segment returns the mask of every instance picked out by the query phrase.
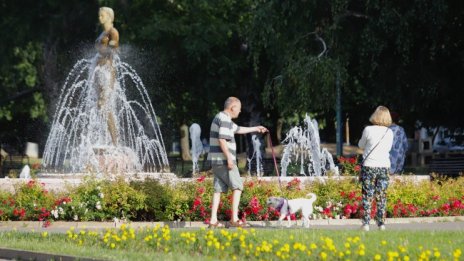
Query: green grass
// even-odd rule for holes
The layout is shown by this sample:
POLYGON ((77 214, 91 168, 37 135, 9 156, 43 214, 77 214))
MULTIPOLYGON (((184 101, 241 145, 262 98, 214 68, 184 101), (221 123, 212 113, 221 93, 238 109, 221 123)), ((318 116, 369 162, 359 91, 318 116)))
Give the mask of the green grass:
POLYGON ((310 230, 298 229, 254 229, 238 230, 233 229, 215 230, 178 230, 165 228, 136 230, 123 229, 96 233, 89 231, 68 231, 68 234, 49 234, 45 236, 41 233, 7 232, 0 233, 0 247, 76 256, 81 257, 111 260, 203 260, 207 258, 211 260, 222 259, 231 260, 234 256, 239 260, 254 259, 276 260, 286 256, 292 260, 313 259, 322 259, 326 256, 328 260, 338 259, 341 254, 352 260, 372 260, 377 256, 384 260, 391 256, 403 259, 407 256, 412 260, 418 260, 423 255, 428 255, 429 260, 453 260, 458 254, 462 258, 461 252, 464 245, 464 231, 372 231, 367 233, 359 231, 310 230), (266 253, 266 245, 271 244, 270 252, 266 253), (188 242, 192 238, 196 239, 188 242))
POLYGON ((131 249, 110 249, 99 246, 86 246, 84 247, 68 240, 66 235, 62 234, 51 234, 44 237, 39 233, 5 232, 0 234, 0 247, 18 250, 24 250, 56 255, 65 255, 83 258, 91 258, 101 260, 156 260, 187 260, 196 261, 205 260, 199 257, 197 258, 191 256, 179 253, 168 253, 149 251, 144 252, 129 250, 131 249))

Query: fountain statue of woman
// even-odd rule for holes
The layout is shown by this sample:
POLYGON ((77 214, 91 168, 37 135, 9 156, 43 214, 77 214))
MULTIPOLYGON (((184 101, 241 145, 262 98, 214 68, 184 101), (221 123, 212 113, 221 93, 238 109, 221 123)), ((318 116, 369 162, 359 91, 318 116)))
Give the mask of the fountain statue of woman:
POLYGON ((82 59, 76 62, 66 78, 59 98, 55 115, 43 155, 43 166, 51 171, 61 171, 71 173, 89 172, 106 173, 118 173, 151 172, 165 171, 169 164, 156 113, 141 78, 129 64, 121 60, 119 56, 119 32, 113 27, 114 15, 113 9, 103 6, 99 11, 99 21, 103 29, 95 43, 96 53, 94 57, 82 59))
POLYGON ((113 25, 114 17, 114 11, 108 7, 101 7, 99 10, 99 20, 104 30, 96 40, 95 46, 98 51, 95 72, 95 85, 98 97, 98 109, 103 111, 103 114, 106 114, 107 118, 107 125, 113 145, 117 146, 117 129, 115 119, 113 112, 111 100, 114 89, 116 75, 116 71, 113 58, 116 53, 119 46, 119 33, 113 25))

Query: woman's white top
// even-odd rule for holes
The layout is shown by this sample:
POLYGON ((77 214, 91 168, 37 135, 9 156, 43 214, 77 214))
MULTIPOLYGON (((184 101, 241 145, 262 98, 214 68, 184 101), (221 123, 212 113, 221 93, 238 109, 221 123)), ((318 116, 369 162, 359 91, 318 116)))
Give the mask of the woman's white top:
POLYGON ((359 141, 358 146, 364 150, 363 157, 364 161, 363 165, 369 167, 385 167, 390 168, 390 157, 389 153, 391 149, 393 141, 393 132, 387 127, 375 125, 367 126, 363 131, 362 137, 359 141), (377 142, 379 144, 376 146, 377 142), (373 149, 371 153, 370 151, 373 149), (368 158, 365 157, 368 156, 368 158))

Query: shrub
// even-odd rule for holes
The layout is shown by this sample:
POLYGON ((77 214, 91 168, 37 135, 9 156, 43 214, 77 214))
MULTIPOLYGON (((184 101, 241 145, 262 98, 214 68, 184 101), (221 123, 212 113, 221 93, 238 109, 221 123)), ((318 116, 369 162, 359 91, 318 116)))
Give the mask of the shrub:
POLYGON ((169 220, 173 220, 172 212, 168 210, 173 200, 172 195, 174 191, 170 185, 162 185, 158 180, 148 179, 144 181, 133 181, 130 185, 137 191, 142 192, 145 196, 144 207, 138 210, 137 215, 138 220, 160 221, 169 220))
MULTIPOLYGON (((14 193, 0 191, 0 220, 35 220, 48 221, 52 217, 56 220, 72 220, 95 221, 110 220, 114 218, 121 219, 159 221, 170 221, 179 220, 208 222, 210 218, 213 183, 211 179, 203 176, 188 182, 181 182, 174 184, 161 184, 154 180, 140 181, 129 183, 122 179, 112 181, 87 178, 79 185, 59 194, 54 194, 44 190, 43 185, 34 180, 16 186, 14 193)), ((315 213, 318 218, 359 218, 363 213, 361 201, 361 187, 352 179, 343 179, 317 180, 310 182, 302 182, 298 177, 280 185, 277 181, 265 181, 254 178, 246 178, 244 184, 244 188, 239 207, 239 217, 248 220, 277 220, 279 212, 265 204, 269 196, 278 196, 289 198, 305 197, 311 191, 319 197, 315 203, 315 213)), ((464 215, 464 177, 459 179, 426 181, 420 182, 401 182, 392 180, 388 190, 387 217, 410 217, 464 215)), ((231 215, 231 192, 222 195, 217 217, 221 220, 229 220, 231 215)), ((290 216, 293 219, 300 218, 298 214, 290 216)), ((372 215, 375 211, 375 202, 371 211, 372 215)))
POLYGON ((48 191, 44 189, 44 184, 38 182, 34 180, 30 180, 29 182, 20 184, 15 189, 15 194, 14 198, 10 200, 10 205, 14 205, 13 214, 11 218, 14 220, 34 220, 45 221, 50 219, 50 211, 54 203, 54 197, 48 191))
POLYGON ((146 196, 143 192, 135 190, 130 184, 125 181, 124 178, 119 178, 115 180, 110 182, 103 182, 101 191, 105 195, 102 199, 102 207, 104 211, 106 219, 111 219, 115 218, 122 219, 130 219, 136 216, 137 212, 138 211, 145 208, 144 201, 145 203, 146 196))

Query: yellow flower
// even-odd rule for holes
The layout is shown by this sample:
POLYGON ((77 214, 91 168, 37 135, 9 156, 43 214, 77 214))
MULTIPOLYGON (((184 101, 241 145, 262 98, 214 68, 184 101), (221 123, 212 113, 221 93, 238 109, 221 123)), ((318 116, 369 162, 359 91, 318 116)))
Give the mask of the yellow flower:
POLYGON ((365 255, 365 251, 362 249, 361 250, 360 249, 358 253, 360 256, 364 256, 365 255))
POLYGON ((435 257, 438 258, 441 256, 441 255, 439 251, 435 251, 434 254, 435 257))
POLYGON ((376 254, 374 257, 374 260, 381 260, 381 255, 380 254, 376 254))
POLYGON ((48 236, 48 232, 42 232, 42 237, 44 237, 44 238, 48 236))
POLYGON ((327 258, 327 253, 323 252, 322 253, 321 251, 320 256, 322 260, 326 260, 327 258))
POLYGON ((405 261, 409 261, 410 260, 409 256, 404 256, 403 259, 405 261))
POLYGON ((110 246, 111 248, 115 248, 115 244, 113 243, 111 243, 110 246))
POLYGON ((387 246, 387 241, 383 240, 382 239, 381 244, 385 246, 386 244, 387 246))
POLYGON ((462 252, 460 249, 456 249, 453 253, 453 255, 455 258, 459 258, 461 256, 462 252))

